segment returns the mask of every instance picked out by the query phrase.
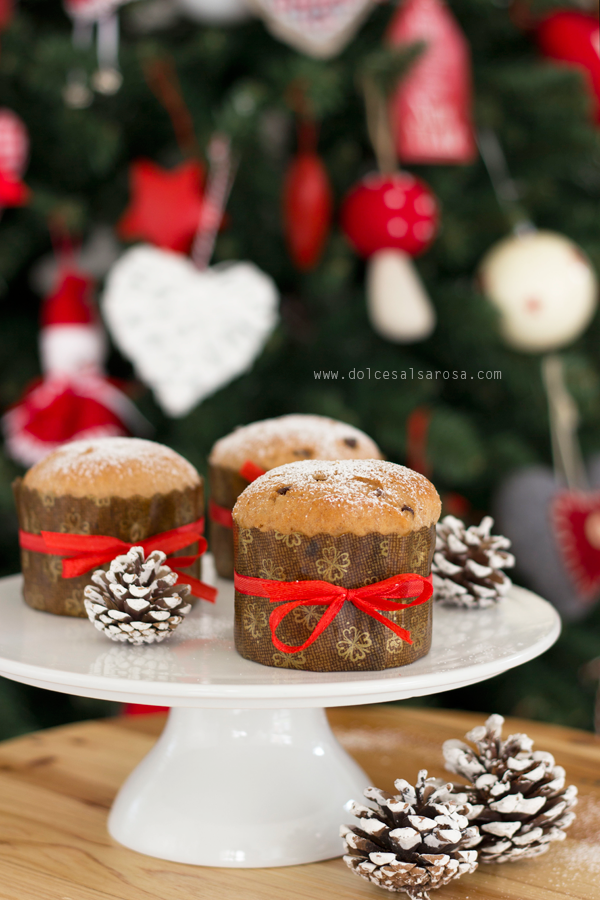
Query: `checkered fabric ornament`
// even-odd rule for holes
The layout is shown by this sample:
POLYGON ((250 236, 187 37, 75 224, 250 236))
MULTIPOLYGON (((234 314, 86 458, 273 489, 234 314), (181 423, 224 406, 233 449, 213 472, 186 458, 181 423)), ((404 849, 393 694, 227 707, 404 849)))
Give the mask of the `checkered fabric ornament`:
POLYGON ((351 38, 374 5, 374 0, 246 0, 264 20, 269 30, 278 38, 302 52, 315 57, 329 57, 339 53, 351 38))

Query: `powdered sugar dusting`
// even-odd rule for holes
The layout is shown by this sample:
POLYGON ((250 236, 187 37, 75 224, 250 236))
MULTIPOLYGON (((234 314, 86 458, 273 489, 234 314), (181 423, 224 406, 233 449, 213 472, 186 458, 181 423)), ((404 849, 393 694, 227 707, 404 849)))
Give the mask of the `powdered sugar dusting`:
POLYGON ((307 459, 328 459, 379 458, 381 454, 378 447, 365 433, 354 427, 327 417, 299 414, 294 414, 260 421, 238 429, 220 440, 214 445, 210 459, 211 463, 236 469, 248 459, 268 470, 292 461, 307 459))
POLYGON ((309 535, 321 532, 362 534, 371 532, 404 533, 432 524, 439 516, 440 502, 434 487, 423 475, 393 463, 377 459, 334 460, 305 460, 277 467, 254 481, 239 497, 233 512, 234 520, 243 527, 275 528, 281 531, 297 531, 309 535))
POLYGON ((136 493, 141 478, 157 493, 198 485, 199 477, 194 467, 173 450, 155 442, 136 438, 107 437, 98 439, 74 441, 63 446, 36 465, 26 474, 24 483, 28 487, 45 491, 51 490, 54 484, 59 492, 66 489, 79 495, 93 492, 98 482, 106 481, 115 488, 113 492, 126 495, 136 493), (128 482, 131 482, 131 490, 127 490, 128 482))

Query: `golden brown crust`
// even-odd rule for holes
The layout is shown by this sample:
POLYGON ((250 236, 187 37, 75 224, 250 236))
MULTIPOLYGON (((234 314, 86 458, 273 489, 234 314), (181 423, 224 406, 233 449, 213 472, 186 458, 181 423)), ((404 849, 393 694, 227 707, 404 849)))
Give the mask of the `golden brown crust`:
POLYGON ((349 533, 360 535, 375 533, 404 535, 435 523, 439 519, 441 504, 436 489, 424 476, 397 464, 376 459, 329 461, 308 460, 293 463, 271 470, 248 486, 239 497, 233 510, 233 518, 240 528, 258 528, 263 531, 277 531, 284 534, 297 533, 309 536, 320 534, 339 535, 349 533))
POLYGON ((135 438, 108 437, 92 440, 83 440, 69 443, 58 449, 35 465, 26 473, 23 483, 25 487, 49 496, 96 497, 129 497, 136 496, 149 497, 197 486, 202 481, 195 468, 176 452, 158 443, 135 438))
POLYGON ((248 460, 267 470, 302 459, 355 459, 382 458, 378 447, 365 433, 354 427, 332 419, 314 415, 295 414, 253 423, 238 429, 216 442, 208 459, 211 464, 237 471, 248 460))

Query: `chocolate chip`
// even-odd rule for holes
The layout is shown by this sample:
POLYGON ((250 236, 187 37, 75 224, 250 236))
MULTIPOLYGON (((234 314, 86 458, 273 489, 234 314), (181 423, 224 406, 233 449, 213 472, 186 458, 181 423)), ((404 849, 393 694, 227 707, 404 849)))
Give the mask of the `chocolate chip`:
POLYGON ((312 459, 314 451, 310 448, 299 448, 293 450, 293 455, 301 459, 312 459))
POLYGON ((414 517, 414 510, 409 506, 406 505, 402 507, 402 512, 406 511, 410 512, 414 517))
POLYGON ((357 439, 352 437, 348 437, 343 439, 343 441, 348 447, 352 448, 356 448, 358 443, 357 439))
POLYGON ((374 491, 374 492, 376 496, 383 496, 384 493, 382 489, 378 488, 374 491))
POLYGON ((292 487, 292 485, 284 485, 278 488, 277 489, 277 493, 283 495, 285 495, 292 487))

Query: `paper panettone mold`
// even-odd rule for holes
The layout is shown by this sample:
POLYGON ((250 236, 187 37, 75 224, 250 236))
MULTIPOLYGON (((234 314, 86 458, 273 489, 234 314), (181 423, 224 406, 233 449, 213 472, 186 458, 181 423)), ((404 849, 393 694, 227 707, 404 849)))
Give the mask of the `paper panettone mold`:
POLYGON ((237 429, 215 443, 209 458, 209 477, 211 500, 209 508, 211 549, 213 553, 218 574, 222 577, 232 579, 234 570, 231 511, 238 497, 256 475, 282 465, 304 459, 322 459, 327 460, 381 458, 380 449, 365 433, 350 425, 322 416, 299 414, 293 414, 253 423, 237 429), (243 468, 249 462, 255 471, 249 473, 243 468))
MULTIPOLYGON (((82 535, 107 535, 131 544, 137 544, 152 536, 198 521, 203 515, 204 497, 202 480, 192 465, 172 450, 154 442, 132 438, 101 438, 73 442, 62 447, 37 464, 13 484, 20 530, 30 535, 39 536, 43 531, 82 535)), ((62 577, 62 556, 21 548, 24 600, 33 608, 61 615, 85 617, 83 592, 90 579, 90 572, 71 578, 62 577)), ((200 577, 200 561, 196 560, 185 572, 200 577)), ((195 553, 196 544, 174 554, 186 556, 195 553)))
MULTIPOLYGON (((424 579, 430 575, 435 541, 435 524, 441 510, 437 491, 425 477, 393 463, 376 460, 350 460, 342 461, 305 461, 282 466, 259 478, 241 494, 233 510, 236 573, 274 582, 321 581, 349 589, 362 588, 399 574, 414 573, 424 579)), ((410 633, 412 644, 398 636, 390 628, 350 602, 345 602, 336 617, 311 645, 298 652, 284 652, 274 645, 269 621, 272 611, 281 604, 264 596, 235 592, 235 645, 241 656, 269 666, 317 671, 379 670, 408 664, 428 653, 431 642, 432 600, 382 615, 410 633)), ((296 607, 277 625, 276 637, 287 646, 297 647, 307 642, 325 612, 326 606, 310 605, 296 607)))

